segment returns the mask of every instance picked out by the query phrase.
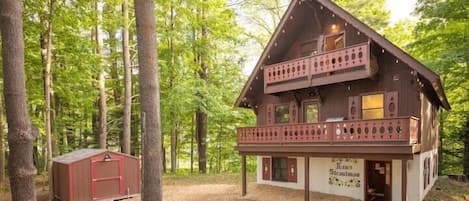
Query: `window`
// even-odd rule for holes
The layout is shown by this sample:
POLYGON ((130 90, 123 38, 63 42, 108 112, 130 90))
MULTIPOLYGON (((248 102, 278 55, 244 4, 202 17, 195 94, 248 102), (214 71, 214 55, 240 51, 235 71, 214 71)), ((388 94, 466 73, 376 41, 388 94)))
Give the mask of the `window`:
POLYGON ((303 43, 301 46, 301 57, 316 55, 318 52, 318 45, 317 40, 313 40, 313 41, 303 43))
POLYGON ((362 96, 362 118, 365 119, 379 119, 384 117, 384 95, 382 94, 373 94, 375 95, 370 95, 362 96))
POLYGON ((288 177, 287 158, 272 158, 272 180, 275 181, 279 181, 286 182, 288 181, 288 177))
POLYGON ((344 39, 344 33, 341 33, 339 34, 327 37, 326 38, 325 42, 326 46, 326 51, 332 51, 332 50, 344 48, 345 44, 344 39))
POLYGON ((317 103, 315 102, 306 102, 304 105, 304 122, 307 123, 317 123, 319 120, 319 107, 317 103))
POLYGON ((290 114, 289 105, 279 105, 275 107, 275 123, 278 124, 289 123, 290 121, 290 114))

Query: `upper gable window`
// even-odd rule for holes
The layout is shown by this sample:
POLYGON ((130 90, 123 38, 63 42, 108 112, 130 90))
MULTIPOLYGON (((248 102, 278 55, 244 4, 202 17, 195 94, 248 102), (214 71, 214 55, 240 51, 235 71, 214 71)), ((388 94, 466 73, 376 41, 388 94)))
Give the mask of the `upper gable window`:
POLYGON ((362 96, 362 118, 365 119, 377 119, 384 118, 384 94, 376 94, 372 95, 368 95, 362 96))
POLYGON ((289 123, 290 121, 290 109, 288 104, 284 104, 286 105, 279 105, 275 106, 275 122, 276 124, 280 124, 289 123))
POLYGON ((341 33, 337 34, 326 37, 325 42, 325 47, 326 51, 330 51, 338 49, 341 49, 345 47, 345 37, 344 33, 341 33))
POLYGON ((301 45, 301 57, 303 57, 315 55, 318 53, 318 44, 317 40, 314 40, 306 42, 302 44, 301 45))

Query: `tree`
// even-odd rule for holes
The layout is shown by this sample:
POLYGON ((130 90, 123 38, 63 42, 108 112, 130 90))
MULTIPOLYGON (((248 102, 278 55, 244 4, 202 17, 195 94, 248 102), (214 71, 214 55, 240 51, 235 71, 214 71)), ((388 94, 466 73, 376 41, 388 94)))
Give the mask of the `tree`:
POLYGON ((123 16, 122 45, 123 52, 124 74, 124 101, 123 124, 123 152, 129 154, 130 154, 130 147, 131 125, 131 114, 132 94, 131 87, 132 89, 131 70, 129 39, 129 21, 128 4, 127 0, 123 0, 122 7, 123 16))
POLYGON ((9 147, 8 168, 12 199, 13 201, 36 200, 34 177, 36 174, 36 169, 33 163, 33 145, 38 133, 37 129, 32 124, 28 113, 26 101, 26 92, 24 74, 24 58, 23 19, 22 15, 23 7, 22 1, 12 0, 2 0, 0 3, 0 25, 2 40, 2 55, 5 102, 8 126, 8 141, 9 147))
POLYGON ((151 201, 162 201, 162 156, 161 137, 159 79, 158 72, 158 60, 156 48, 157 44, 156 35, 156 23, 154 10, 155 6, 153 0, 135 0, 134 3, 136 19, 139 69, 140 97, 141 103, 143 150, 143 185, 142 200, 151 201))
POLYGON ((5 154, 4 137, 5 139, 4 129, 3 108, 4 107, 3 104, 2 98, 0 95, 0 186, 3 186, 5 178, 5 173, 4 168, 5 170, 5 154))
MULTIPOLYGON (((45 56, 44 85, 45 107, 45 125, 46 137, 47 167, 49 180, 49 184, 53 184, 52 171, 52 159, 53 155, 52 146, 51 120, 51 74, 52 52, 52 28, 53 8, 55 0, 50 0, 48 17, 47 21, 46 36, 45 52, 45 56)), ((53 196, 52 190, 49 195, 49 199, 52 200, 53 196)))
POLYGON ((469 35, 468 6, 467 2, 463 0, 419 0, 415 12, 421 16, 414 32, 415 42, 409 45, 410 52, 417 58, 438 73, 439 73, 448 99, 452 107, 452 111, 445 111, 441 113, 442 119, 441 139, 440 148, 441 154, 439 159, 443 159, 440 164, 440 168, 443 174, 459 174, 464 173, 469 179, 469 107, 468 109, 469 101, 469 51, 469 41, 466 37, 469 35))
POLYGON ((101 70, 98 75, 99 100, 99 123, 98 127, 99 135, 99 148, 103 149, 107 149, 107 102, 105 82, 105 75, 104 66, 102 61, 103 57, 102 46, 103 46, 102 41, 100 24, 102 20, 101 8, 99 8, 99 0, 95 0, 95 9, 97 17, 96 21, 95 30, 96 52, 98 59, 98 65, 101 70))
POLYGON ((390 18, 390 11, 385 9, 385 0, 332 0, 337 4, 346 10, 366 24, 375 30, 379 32, 388 26, 390 18))

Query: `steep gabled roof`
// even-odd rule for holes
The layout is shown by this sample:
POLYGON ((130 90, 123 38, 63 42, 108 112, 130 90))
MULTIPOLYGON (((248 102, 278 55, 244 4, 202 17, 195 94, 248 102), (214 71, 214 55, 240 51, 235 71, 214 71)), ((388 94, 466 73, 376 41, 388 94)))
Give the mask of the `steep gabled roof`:
POLYGON ((300 2, 309 1, 315 1, 326 8, 349 24, 355 27, 359 31, 366 35, 374 42, 403 62, 418 73, 418 75, 426 79, 431 86, 431 88, 436 94, 440 105, 446 109, 451 109, 443 89, 439 75, 435 73, 411 56, 375 31, 371 28, 337 5, 329 0, 292 0, 289 6, 263 52, 260 57, 255 67, 236 102, 236 106, 241 107, 243 106, 243 100, 246 96, 247 92, 261 68, 273 46, 275 42, 279 37, 280 31, 286 24, 288 18, 293 14, 297 7, 295 5, 300 2))

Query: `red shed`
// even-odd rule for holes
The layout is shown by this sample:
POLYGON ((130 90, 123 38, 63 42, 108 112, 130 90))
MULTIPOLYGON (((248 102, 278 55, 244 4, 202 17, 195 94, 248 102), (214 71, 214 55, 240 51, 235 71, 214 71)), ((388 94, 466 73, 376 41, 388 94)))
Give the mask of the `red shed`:
POLYGON ((140 193, 140 168, 139 159, 130 155, 110 151, 102 149, 82 149, 54 158, 53 162, 52 172, 53 176, 53 189, 55 198, 62 201, 86 201, 95 200, 114 199, 132 197, 140 193))

